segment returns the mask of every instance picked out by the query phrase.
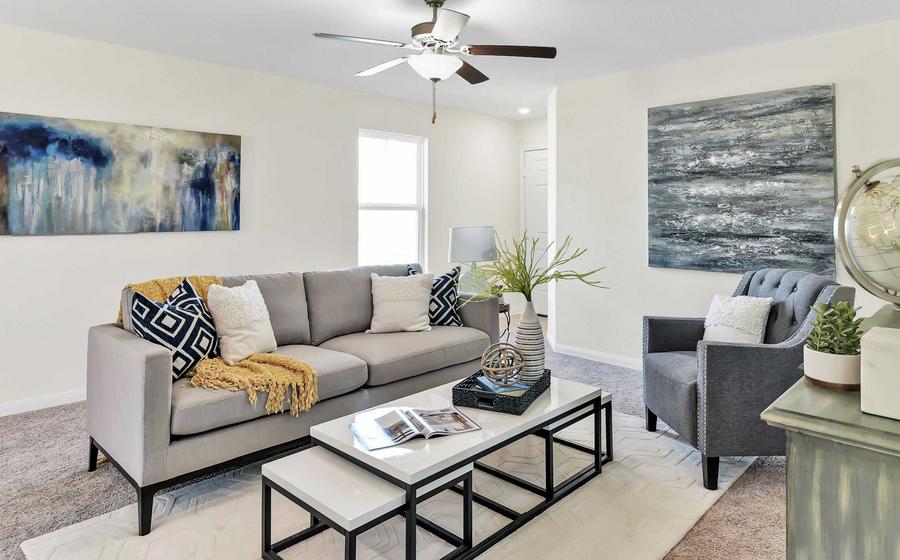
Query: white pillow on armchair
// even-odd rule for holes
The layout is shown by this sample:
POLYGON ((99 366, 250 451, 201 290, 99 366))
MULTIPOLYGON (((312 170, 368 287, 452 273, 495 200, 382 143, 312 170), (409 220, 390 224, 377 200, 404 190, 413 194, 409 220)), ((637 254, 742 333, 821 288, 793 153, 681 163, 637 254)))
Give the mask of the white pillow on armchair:
POLYGON ((703 340, 739 343, 760 343, 764 341, 766 327, 773 301, 771 297, 761 298, 746 296, 728 296, 716 294, 712 301, 704 324, 705 328, 703 340))

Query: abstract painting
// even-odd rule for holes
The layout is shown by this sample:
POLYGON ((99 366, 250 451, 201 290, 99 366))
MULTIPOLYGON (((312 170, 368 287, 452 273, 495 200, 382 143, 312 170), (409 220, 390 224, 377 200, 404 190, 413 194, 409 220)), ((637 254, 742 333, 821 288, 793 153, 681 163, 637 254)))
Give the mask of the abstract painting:
POLYGON ((648 160, 649 266, 727 272, 739 272, 765 267, 800 269, 833 276, 835 272, 835 248, 832 234, 835 200, 834 92, 831 85, 804 87, 654 108, 648 110, 648 160))
POLYGON ((35 116, 0 112, 0 235, 44 235, 233 230, 240 230, 240 182, 241 136, 195 132, 103 122, 35 116))

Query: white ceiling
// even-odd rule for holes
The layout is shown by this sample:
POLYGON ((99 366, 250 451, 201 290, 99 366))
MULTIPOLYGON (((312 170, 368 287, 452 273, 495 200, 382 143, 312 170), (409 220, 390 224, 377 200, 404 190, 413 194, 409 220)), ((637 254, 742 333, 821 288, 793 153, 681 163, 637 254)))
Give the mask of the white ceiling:
MULTIPOLYGON (((474 87, 455 76, 438 86, 439 104, 515 118, 519 107, 532 107, 532 116, 545 113, 546 97, 553 85, 723 51, 900 18, 900 0, 447 0, 446 7, 467 13, 472 17, 460 40, 468 44, 513 44, 558 46, 559 56, 554 60, 470 56, 468 60, 492 79, 474 87)), ((370 78, 354 78, 354 73, 407 52, 387 47, 356 44, 313 38, 316 31, 407 41, 411 25, 431 19, 431 11, 418 0, 0 0, 0 22, 112 43, 430 103, 430 84, 404 65, 370 78)))

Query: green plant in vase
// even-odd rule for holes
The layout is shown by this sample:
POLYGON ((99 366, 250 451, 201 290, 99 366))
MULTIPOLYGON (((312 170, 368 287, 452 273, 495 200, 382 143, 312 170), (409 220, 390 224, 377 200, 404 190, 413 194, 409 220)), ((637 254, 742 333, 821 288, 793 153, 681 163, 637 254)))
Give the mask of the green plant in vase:
POLYGON ((860 341, 862 334, 860 328, 863 318, 856 318, 856 310, 848 302, 842 301, 831 306, 820 304, 814 308, 816 314, 815 319, 809 321, 811 328, 804 351, 804 375, 814 383, 828 388, 855 389, 859 388, 860 372, 860 341))
MULTIPOLYGON (((527 302, 516 332, 516 345, 523 355, 525 363, 521 380, 532 385, 543 377, 545 352, 542 328, 534 307, 532 298, 536 288, 553 281, 576 280, 590 286, 605 288, 599 279, 592 278, 603 269, 599 268, 583 272, 578 272, 569 268, 572 262, 586 253, 586 249, 572 247, 572 239, 569 235, 554 249, 551 242, 542 251, 539 246, 540 240, 529 236, 527 232, 507 243, 495 235, 496 260, 479 267, 478 273, 486 286, 501 286, 501 293, 521 293, 527 302)), ((488 288, 481 296, 495 295, 493 288, 488 288)))

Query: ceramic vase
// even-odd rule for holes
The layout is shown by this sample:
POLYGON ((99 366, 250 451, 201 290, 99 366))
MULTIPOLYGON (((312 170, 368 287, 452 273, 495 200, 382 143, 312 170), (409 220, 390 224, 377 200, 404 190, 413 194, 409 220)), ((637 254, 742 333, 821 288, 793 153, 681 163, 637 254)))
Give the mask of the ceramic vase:
POLYGON ((524 365, 520 379, 526 384, 531 385, 537 382, 543 376, 545 364, 545 356, 544 339, 541 324, 532 302, 527 302, 516 331, 516 345, 523 357, 524 365))

